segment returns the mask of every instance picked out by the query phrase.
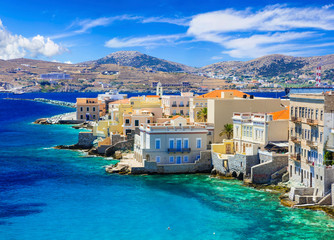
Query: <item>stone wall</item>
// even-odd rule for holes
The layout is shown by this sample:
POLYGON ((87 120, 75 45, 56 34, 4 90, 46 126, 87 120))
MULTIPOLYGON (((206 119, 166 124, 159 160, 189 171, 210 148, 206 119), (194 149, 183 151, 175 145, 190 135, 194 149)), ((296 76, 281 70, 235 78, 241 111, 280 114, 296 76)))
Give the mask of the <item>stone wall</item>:
POLYGON ((241 172, 245 174, 246 176, 251 174, 251 167, 253 167, 255 165, 259 164, 259 159, 258 155, 250 155, 236 154, 236 155, 228 157, 228 163, 229 171, 232 172, 241 172))
POLYGON ((130 140, 122 141, 117 143, 112 146, 107 148, 105 151, 105 155, 108 156, 113 156, 117 150, 118 151, 133 150, 134 144, 134 140, 132 139, 130 140))
POLYGON ((213 167, 218 173, 222 174, 226 174, 228 171, 229 170, 224 167, 224 161, 227 161, 227 157, 226 159, 220 158, 218 153, 212 151, 211 155, 212 159, 212 163, 213 167))
MULTIPOLYGON (((288 155, 283 155, 281 154, 279 155, 259 154, 260 162, 265 161, 262 163, 251 167, 251 181, 254 183, 262 184, 266 183, 270 183, 272 179, 272 175, 277 172, 283 169, 284 168, 286 169, 288 165, 288 155)), ((281 174, 283 174, 287 171, 282 171, 281 174)), ((276 178, 280 176, 274 176, 276 178)))
POLYGON ((196 163, 174 164, 168 164, 162 165, 155 162, 144 161, 144 167, 132 167, 131 169, 131 173, 134 174, 154 173, 163 174, 184 173, 197 173, 210 172, 212 168, 211 159, 211 152, 209 151, 202 151, 200 154, 200 159, 195 162, 196 163))
POLYGON ((78 143, 75 145, 77 145, 84 148, 88 148, 93 147, 93 142, 96 138, 97 137, 93 136, 93 133, 91 132, 80 132, 78 138, 78 143))

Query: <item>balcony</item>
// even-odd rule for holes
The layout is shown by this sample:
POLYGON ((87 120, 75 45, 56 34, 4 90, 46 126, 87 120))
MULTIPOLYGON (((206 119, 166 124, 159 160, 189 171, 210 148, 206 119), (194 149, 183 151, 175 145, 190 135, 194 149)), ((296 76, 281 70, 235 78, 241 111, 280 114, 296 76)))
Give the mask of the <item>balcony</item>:
POLYGON ((295 117, 296 116, 291 116, 291 121, 295 123, 300 123, 301 122, 301 118, 295 117))
POLYGON ((307 124, 311 126, 315 126, 318 125, 318 120, 311 119, 307 119, 307 124))
POLYGON ((177 107, 177 104, 172 104, 171 107, 177 107))
POLYGON ((190 153, 191 149, 192 148, 168 148, 168 153, 175 153, 179 152, 183 153, 185 152, 190 153))
POLYGON ((306 141, 306 145, 310 147, 311 148, 316 148, 317 146, 315 142, 308 140, 306 141))
POLYGON ((189 104, 186 104, 186 107, 189 107, 189 104))
POLYGON ((184 107, 184 104, 179 104, 179 107, 184 107))
POLYGON ((295 161, 300 161, 301 159, 301 155, 299 154, 292 154, 291 153, 290 158, 295 161))
POLYGON ((295 136, 291 136, 290 138, 292 142, 294 142, 295 144, 299 144, 302 142, 295 136))

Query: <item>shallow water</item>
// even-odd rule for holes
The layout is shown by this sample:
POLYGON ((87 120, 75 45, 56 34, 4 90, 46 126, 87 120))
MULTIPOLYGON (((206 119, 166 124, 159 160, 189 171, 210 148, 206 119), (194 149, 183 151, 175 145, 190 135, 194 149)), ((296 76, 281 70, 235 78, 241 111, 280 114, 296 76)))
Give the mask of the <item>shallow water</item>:
POLYGON ((78 131, 69 126, 49 125, 35 125, 31 123, 37 118, 50 116, 73 110, 72 109, 35 102, 0 100, 0 141, 2 146, 0 150, 0 239, 211 239, 333 239, 334 230, 334 221, 323 213, 299 209, 292 209, 280 206, 277 195, 244 187, 237 180, 222 180, 211 178, 207 175, 123 176, 106 174, 102 166, 114 162, 97 157, 88 157, 79 152, 64 150, 56 150, 51 147, 60 144, 71 144, 76 142, 78 131))

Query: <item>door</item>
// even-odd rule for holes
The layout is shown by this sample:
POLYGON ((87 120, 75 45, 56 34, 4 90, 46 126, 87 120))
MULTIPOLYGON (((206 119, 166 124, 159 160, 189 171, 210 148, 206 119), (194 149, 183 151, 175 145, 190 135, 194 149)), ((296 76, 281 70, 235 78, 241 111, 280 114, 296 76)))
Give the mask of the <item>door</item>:
POLYGON ((86 113, 86 120, 89 121, 90 119, 90 114, 88 113, 86 113))
POLYGON ((181 164, 182 163, 181 158, 181 156, 177 156, 176 161, 177 164, 181 164))
POLYGON ((231 154, 231 145, 230 144, 226 144, 226 154, 231 154))
POLYGON ((177 139, 176 143, 177 147, 177 150, 180 151, 182 150, 182 140, 181 139, 177 139))
POLYGON ((312 187, 312 172, 310 172, 310 187, 312 187))

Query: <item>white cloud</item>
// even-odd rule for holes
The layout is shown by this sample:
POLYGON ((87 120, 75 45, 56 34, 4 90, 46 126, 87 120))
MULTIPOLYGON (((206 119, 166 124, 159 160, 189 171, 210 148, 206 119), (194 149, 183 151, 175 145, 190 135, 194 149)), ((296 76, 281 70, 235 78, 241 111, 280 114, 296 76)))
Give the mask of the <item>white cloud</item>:
POLYGON ((328 9, 334 7, 334 4, 328 4, 326 5, 325 5, 321 8, 328 9))
POLYGON ((66 61, 63 63, 68 64, 72 64, 72 62, 70 61, 66 61))
POLYGON ((259 31, 285 31, 300 28, 312 28, 326 30, 334 30, 334 11, 330 9, 320 8, 289 8, 281 5, 267 6, 263 9, 253 13, 249 9, 241 11, 238 11, 231 9, 206 13, 194 16, 190 22, 190 26, 187 33, 196 36, 207 33, 218 33, 250 31, 254 30, 259 31))
POLYGON ((105 43, 105 46, 111 48, 115 48, 134 47, 140 46, 143 47, 155 47, 160 45, 169 44, 174 44, 175 42, 176 41, 184 36, 184 34, 177 34, 173 35, 155 35, 142 37, 126 38, 113 38, 105 43))
POLYGON ((190 22, 187 34, 193 37, 199 41, 205 41, 219 44, 224 47, 223 53, 236 58, 246 58, 257 57, 269 54, 296 51, 303 48, 308 45, 313 45, 312 42, 320 36, 324 32, 334 30, 334 11, 330 9, 331 5, 321 8, 290 8, 283 5, 276 5, 266 7, 258 11, 254 12, 250 9, 240 11, 229 9, 201 14, 194 16, 190 22), (291 43, 302 39, 308 40, 301 44, 291 43))
POLYGON ((188 26, 191 18, 173 18, 155 17, 150 17, 148 18, 142 18, 141 22, 144 23, 165 23, 177 25, 184 26, 188 26))
POLYGON ((66 50, 66 49, 57 44, 50 39, 40 35, 36 35, 35 37, 31 38, 27 38, 20 35, 14 35, 7 31, 0 20, 0 58, 6 60, 8 59, 19 58, 27 56, 35 57, 40 55, 44 56, 49 57, 59 54, 66 50))
POLYGON ((62 38, 69 37, 85 33, 92 29, 96 27, 105 26, 107 26, 111 24, 115 21, 134 20, 139 19, 139 17, 127 15, 121 15, 119 16, 107 17, 103 17, 95 19, 86 19, 78 21, 73 22, 68 28, 69 29, 77 28, 76 29, 71 31, 55 35, 50 38, 54 39, 57 39, 62 38))

